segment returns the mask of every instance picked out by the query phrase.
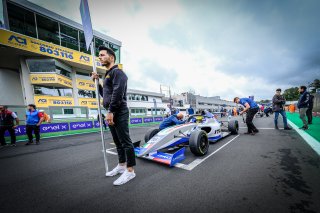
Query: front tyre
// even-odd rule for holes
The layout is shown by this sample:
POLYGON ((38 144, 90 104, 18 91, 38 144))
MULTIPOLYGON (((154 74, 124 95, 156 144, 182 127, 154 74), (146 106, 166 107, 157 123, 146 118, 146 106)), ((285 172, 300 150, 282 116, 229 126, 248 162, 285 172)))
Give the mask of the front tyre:
POLYGON ((144 139, 145 139, 145 143, 146 143, 161 130, 157 129, 159 128, 151 128, 153 129, 149 129, 146 133, 144 139))
POLYGON ((231 133, 232 134, 238 134, 239 126, 238 121, 236 120, 230 120, 228 123, 228 129, 231 133))
POLYGON ((193 154, 197 156, 201 156, 205 155, 208 151, 209 147, 209 141, 207 135, 205 131, 201 130, 202 131, 193 131, 191 134, 189 142, 189 146, 190 150, 193 154))

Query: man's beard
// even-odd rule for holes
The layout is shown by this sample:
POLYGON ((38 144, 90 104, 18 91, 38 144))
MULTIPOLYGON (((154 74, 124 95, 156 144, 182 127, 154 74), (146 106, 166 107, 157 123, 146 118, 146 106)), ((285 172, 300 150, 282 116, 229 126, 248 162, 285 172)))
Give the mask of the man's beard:
POLYGON ((110 66, 110 62, 108 61, 106 61, 102 63, 101 62, 102 66, 109 67, 110 66))

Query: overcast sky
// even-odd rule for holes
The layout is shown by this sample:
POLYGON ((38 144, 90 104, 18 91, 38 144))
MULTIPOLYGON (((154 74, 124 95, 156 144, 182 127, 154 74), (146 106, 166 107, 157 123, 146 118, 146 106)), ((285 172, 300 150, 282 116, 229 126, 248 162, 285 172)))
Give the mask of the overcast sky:
MULTIPOLYGON (((122 41, 121 60, 128 75, 130 88, 159 92, 160 84, 170 86, 175 93, 181 93, 192 89, 198 94, 206 96, 221 96, 221 98, 230 100, 235 96, 246 97, 253 94, 257 100, 264 99, 271 99, 276 88, 285 89, 294 86, 304 85, 316 78, 320 78, 320 30, 319 26, 320 18, 320 0, 210 0, 206 1, 146 0, 88 0, 94 29, 122 41)), ((80 0, 66 0, 62 1, 44 0, 30 0, 41 6, 73 20, 81 23, 79 8, 80 0)))

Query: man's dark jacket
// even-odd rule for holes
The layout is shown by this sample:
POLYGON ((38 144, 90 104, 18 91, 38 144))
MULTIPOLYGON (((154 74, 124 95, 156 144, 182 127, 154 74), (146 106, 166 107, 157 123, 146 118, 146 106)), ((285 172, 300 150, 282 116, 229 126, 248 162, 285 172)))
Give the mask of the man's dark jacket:
POLYGON ((272 101, 273 103, 273 111, 275 112, 279 112, 277 111, 283 110, 283 107, 286 101, 284 97, 285 96, 275 94, 273 97, 272 101))
POLYGON ((127 81, 128 79, 126 75, 123 71, 124 70, 119 69, 117 65, 116 65, 111 68, 111 69, 107 71, 105 77, 103 81, 103 88, 100 84, 99 87, 99 92, 100 94, 103 98, 103 107, 111 112, 117 112, 127 107, 127 81))
POLYGON ((297 106, 299 109, 302 108, 308 108, 309 106, 310 100, 310 96, 309 92, 305 91, 304 93, 300 95, 297 106))
POLYGON ((311 109, 313 109, 314 101, 314 96, 310 94, 309 107, 309 109, 313 110, 311 109))

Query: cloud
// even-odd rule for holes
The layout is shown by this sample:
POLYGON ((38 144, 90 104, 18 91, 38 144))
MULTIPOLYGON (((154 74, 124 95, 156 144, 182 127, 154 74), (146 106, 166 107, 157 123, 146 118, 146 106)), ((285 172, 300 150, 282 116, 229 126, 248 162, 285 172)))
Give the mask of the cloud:
MULTIPOLYGON (((264 99, 272 97, 275 89, 279 87, 284 89, 293 86, 298 86, 319 77, 320 66, 319 47, 320 30, 318 26, 320 1, 314 0, 303 1, 297 0, 272 0, 266 1, 236 0, 184 1, 174 0, 170 1, 140 0, 129 1, 121 0, 89 0, 92 20, 95 29, 122 41, 121 57, 124 68, 129 77, 129 88, 159 92, 159 84, 169 84, 174 92, 178 93, 193 89, 199 94, 207 96, 213 96, 217 95, 230 100, 235 96, 245 96, 254 95, 258 99, 264 99)), ((32 0, 32 1, 69 18, 81 22, 78 7, 80 0, 68 0, 58 3, 47 0, 32 0)))

